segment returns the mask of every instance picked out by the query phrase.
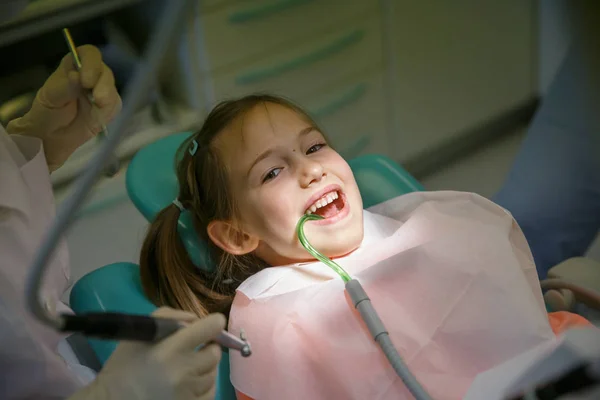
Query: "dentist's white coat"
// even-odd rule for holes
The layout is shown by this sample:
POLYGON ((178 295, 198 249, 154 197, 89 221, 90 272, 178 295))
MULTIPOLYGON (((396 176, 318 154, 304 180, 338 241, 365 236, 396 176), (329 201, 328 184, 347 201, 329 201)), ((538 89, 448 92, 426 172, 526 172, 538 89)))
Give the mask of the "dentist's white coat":
MULTIPOLYGON (((30 265, 45 232, 55 215, 55 206, 51 183, 41 140, 30 137, 10 135, 0 125, 0 398, 4 400, 13 399, 23 399, 66 398, 84 384, 63 358, 58 355, 57 347, 63 336, 37 322, 25 308, 24 286, 30 265)), ((51 260, 43 289, 43 294, 48 307, 64 311, 69 309, 59 300, 69 283, 69 262, 66 244, 62 242, 51 260)))

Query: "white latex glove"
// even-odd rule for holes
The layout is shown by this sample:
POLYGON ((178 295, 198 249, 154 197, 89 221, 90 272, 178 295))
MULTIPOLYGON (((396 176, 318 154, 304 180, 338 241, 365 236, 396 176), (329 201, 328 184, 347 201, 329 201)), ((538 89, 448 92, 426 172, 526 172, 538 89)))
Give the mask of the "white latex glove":
POLYGON ((95 46, 85 45, 77 48, 82 64, 81 73, 76 70, 71 53, 65 56, 58 67, 38 92, 31 108, 26 115, 10 122, 7 127, 8 134, 20 134, 40 138, 43 142, 47 163, 51 172, 60 167, 75 150, 100 132, 102 123, 107 124, 118 114, 122 106, 122 101, 116 89, 113 73, 103 62, 100 51, 95 46), (92 110, 86 95, 91 89, 100 118, 92 110))
POLYGON ((91 385, 69 398, 69 400, 164 400, 168 399, 181 400, 199 399, 204 400, 213 399, 215 394, 217 368, 221 355, 220 346, 212 344, 196 351, 197 347, 214 339, 225 326, 225 318, 218 313, 199 320, 194 314, 162 307, 153 314, 158 317, 171 318, 190 323, 187 327, 156 344, 134 343, 124 343, 120 344, 91 385))

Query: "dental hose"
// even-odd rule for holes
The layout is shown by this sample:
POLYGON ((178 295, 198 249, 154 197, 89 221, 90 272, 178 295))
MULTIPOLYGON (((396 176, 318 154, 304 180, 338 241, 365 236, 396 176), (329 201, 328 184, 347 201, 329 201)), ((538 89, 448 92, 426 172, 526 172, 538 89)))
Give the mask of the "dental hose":
POLYGON ((315 214, 307 214, 300 218, 296 228, 297 234, 300 242, 305 249, 314 257, 334 270, 342 279, 345 283, 345 288, 375 341, 378 343, 389 362, 397 374, 409 390, 416 400, 432 400, 431 396, 427 393, 411 372, 395 348, 383 323, 379 317, 370 300, 359 281, 351 278, 349 274, 340 266, 336 263, 316 250, 308 241, 304 232, 303 228, 306 221, 324 219, 320 216, 315 214))

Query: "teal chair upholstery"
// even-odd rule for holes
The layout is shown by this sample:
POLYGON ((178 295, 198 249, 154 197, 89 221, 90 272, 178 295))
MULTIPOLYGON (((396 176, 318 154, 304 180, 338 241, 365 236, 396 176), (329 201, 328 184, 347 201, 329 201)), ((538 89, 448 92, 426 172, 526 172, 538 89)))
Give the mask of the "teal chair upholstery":
MULTIPOLYGON (((128 168, 126 178, 126 184, 129 197, 141 214, 150 222, 159 211, 170 204, 178 195, 174 158, 177 148, 191 133, 185 132, 172 135, 159 140, 139 151, 133 159, 128 168)), ((139 273, 139 266, 131 263, 115 263, 98 269, 81 278, 73 287, 70 297, 70 305, 76 313, 107 311, 149 315, 156 307, 143 295, 139 273)), ((406 171, 393 161, 386 157, 377 155, 364 155, 348 162, 354 173, 366 208, 397 196, 411 192, 424 190, 422 186, 406 171)), ((235 400, 235 393, 229 378, 229 357, 224 356, 219 367, 217 382, 217 400, 235 400)), ((110 341, 90 340, 90 344, 103 365, 117 344, 110 341)), ((187 234, 187 240, 192 240, 189 231, 191 227, 184 222, 179 225, 180 234, 187 234)), ((201 242, 193 245, 201 247, 201 242)))

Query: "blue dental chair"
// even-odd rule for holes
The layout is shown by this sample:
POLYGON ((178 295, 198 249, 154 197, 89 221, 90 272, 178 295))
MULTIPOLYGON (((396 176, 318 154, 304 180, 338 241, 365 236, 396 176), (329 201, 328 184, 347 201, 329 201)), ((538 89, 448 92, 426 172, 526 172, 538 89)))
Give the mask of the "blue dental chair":
MULTIPOLYGON (((159 140, 139 151, 129 165, 126 177, 127 192, 134 205, 147 220, 151 222, 159 211, 170 204, 179 195, 174 167, 174 159, 177 148, 191 133, 185 132, 172 135, 159 140)), ((131 263, 114 263, 98 269, 81 278, 73 287, 70 297, 70 304, 75 313, 98 312, 106 311, 139 314, 149 314, 157 308, 144 296, 141 284, 138 265, 131 263)), ((387 157, 374 155, 365 155, 349 161, 362 195, 364 206, 366 208, 402 194, 425 189, 406 171, 387 157)), ((225 353, 219 365, 216 400, 235 400, 235 392, 229 378, 229 357, 225 353)), ((104 364, 116 346, 115 342, 89 339, 90 344, 101 364, 104 364)), ((198 240, 194 241, 195 235, 184 221, 180 221, 178 229, 183 240, 188 241, 187 246, 201 248, 202 244, 198 240)))

